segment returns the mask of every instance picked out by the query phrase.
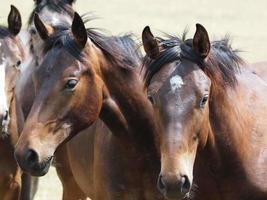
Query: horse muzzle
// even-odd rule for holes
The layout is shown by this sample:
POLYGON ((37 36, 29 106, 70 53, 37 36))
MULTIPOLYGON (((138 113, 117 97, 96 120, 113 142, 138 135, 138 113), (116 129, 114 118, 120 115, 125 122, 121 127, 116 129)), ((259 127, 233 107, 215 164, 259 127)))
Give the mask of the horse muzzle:
POLYGON ((15 154, 15 156, 16 160, 23 171, 33 176, 44 176, 48 171, 53 160, 53 156, 48 157, 45 159, 40 160, 40 158, 37 152, 32 149, 26 149, 28 150, 24 150, 22 154, 17 151, 16 149, 15 154))
POLYGON ((159 191, 163 194, 166 199, 184 199, 189 196, 190 191, 191 187, 191 184, 189 179, 188 176, 184 175, 174 176, 170 177, 162 174, 160 174, 158 178, 158 187, 159 191))

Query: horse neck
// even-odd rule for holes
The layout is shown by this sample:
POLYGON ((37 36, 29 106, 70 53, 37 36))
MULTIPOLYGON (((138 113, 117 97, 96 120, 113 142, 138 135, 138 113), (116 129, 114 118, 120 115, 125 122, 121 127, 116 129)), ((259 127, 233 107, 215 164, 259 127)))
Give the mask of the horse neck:
MULTIPOLYGON (((106 57, 102 55, 104 59, 103 63, 100 68, 102 78, 112 98, 117 105, 121 114, 124 119, 126 123, 126 127, 124 137, 125 138, 133 142, 141 149, 151 153, 151 154, 155 153, 154 140, 154 136, 158 130, 157 125, 155 121, 153 113, 153 109, 146 97, 143 90, 143 83, 141 78, 137 70, 127 69, 117 66, 112 62, 109 61, 106 57)), ((111 129, 114 134, 119 130, 111 129)), ((115 121, 112 118, 111 121, 115 121)))
POLYGON ((216 170, 225 169, 226 165, 230 170, 235 169, 236 166, 241 167, 240 164, 245 156, 246 146, 248 141, 246 136, 250 133, 250 119, 248 116, 248 111, 244 102, 243 104, 244 98, 243 94, 240 94, 240 88, 238 83, 236 88, 226 87, 227 88, 217 87, 215 88, 212 84, 209 106, 209 118, 210 126, 209 135, 208 141, 203 154, 210 162, 216 170))

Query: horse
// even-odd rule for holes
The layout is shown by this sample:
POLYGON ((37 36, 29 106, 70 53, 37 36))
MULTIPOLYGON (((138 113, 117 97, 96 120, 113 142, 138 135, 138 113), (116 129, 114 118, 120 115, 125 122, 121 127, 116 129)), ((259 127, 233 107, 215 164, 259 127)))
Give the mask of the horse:
MULTIPOLYGON (((29 48, 29 53, 31 57, 25 63, 23 68, 21 77, 18 82, 16 89, 16 93, 19 101, 21 105, 21 111, 26 119, 27 117, 35 97, 34 90, 34 71, 38 67, 42 60, 43 54, 43 42, 42 35, 37 34, 34 23, 34 14, 37 13, 44 22, 49 25, 50 29, 49 30, 51 34, 51 32, 60 31, 60 27, 58 31, 56 27, 70 26, 74 15, 74 11, 72 6, 75 1, 71 0, 40 0, 35 2, 35 7, 30 15, 28 22, 28 27, 26 33, 23 33, 22 36, 25 41, 25 43, 29 48)), ((68 160, 66 160, 65 151, 65 147, 63 144, 57 151, 55 155, 55 160, 57 173, 63 185, 63 199, 67 198, 74 199, 80 199, 83 197, 75 195, 82 193, 73 178, 72 172, 69 168, 68 160)), ((33 184, 37 186, 37 180, 34 180, 33 184)))
MULTIPOLYGON (((143 90, 143 82, 137 70, 141 60, 136 51, 136 47, 128 37, 106 37, 92 30, 86 30, 81 17, 75 12, 71 28, 52 33, 48 31, 51 27, 43 23, 39 16, 35 15, 34 20, 37 32, 44 40, 44 58, 34 75, 34 83, 35 97, 30 111, 15 149, 15 157, 22 170, 35 176, 41 176, 46 174, 57 151, 63 143, 67 148, 64 153, 77 183, 84 199, 87 195, 92 199, 163 199, 162 195, 156 189, 156 176, 159 171, 158 155, 153 136, 157 135, 158 127, 153 115, 153 109, 143 90), (90 126, 86 133, 78 133, 90 126), (126 168, 125 174, 120 173, 126 168), (79 153, 78 158, 74 153, 79 153), (154 176, 150 176, 151 172, 154 176)), ((74 199, 74 196, 65 196, 66 199, 74 199)))
POLYGON ((157 38, 153 35, 149 27, 145 28, 142 35, 143 43, 147 55, 144 63, 145 81, 149 98, 154 108, 157 120, 161 123, 162 131, 159 137, 161 161, 161 168, 158 178, 158 188, 167 199, 175 199, 214 200, 220 199, 235 200, 260 200, 267 199, 266 169, 267 159, 266 149, 267 145, 267 136, 265 132, 267 125, 266 117, 267 109, 266 93, 267 83, 257 75, 251 69, 238 55, 238 51, 231 48, 228 38, 217 41, 210 42, 208 33, 202 25, 197 24, 193 39, 184 40, 171 35, 168 39, 157 38))
POLYGON ((25 199, 23 196, 29 194, 28 188, 23 188, 27 186, 22 176, 22 172, 16 162, 13 155, 14 150, 14 146, 18 139, 22 126, 22 122, 16 111, 17 107, 15 93, 15 89, 16 83, 20 75, 21 64, 25 59, 25 49, 18 35, 20 33, 22 24, 20 12, 15 6, 11 5, 11 9, 8 16, 8 27, 0 26, 0 77, 0 92, 1 98, 0 105, 0 130, 1 134, 0 143, 0 199, 8 200, 25 199))
MULTIPOLYGON (((4 85, 1 85, 1 94, 3 101, 1 101, 1 119, 3 118, 1 129, 5 135, 10 125, 8 138, 3 139, 1 143, 6 143, 1 146, 2 158, 0 162, 3 169, 5 169, 9 166, 11 170, 3 172, 2 184, 3 188, 0 192, 3 198, 17 198, 19 195, 21 199, 32 199, 37 189, 38 180, 23 173, 19 170, 13 156, 14 146, 18 138, 23 125, 24 120, 27 116, 31 101, 31 97, 34 98, 34 91, 32 90, 32 72, 39 61, 39 57, 40 53, 39 49, 42 43, 38 42, 38 37, 34 34, 34 30, 31 26, 32 22, 30 16, 27 34, 21 30, 21 17, 18 10, 12 5, 8 21, 10 35, 7 29, 0 29, 4 39, 8 39, 7 35, 13 38, 8 42, 2 44, 3 53, 9 56, 2 65, 8 64, 13 65, 14 59, 19 59, 22 53, 22 46, 29 46, 30 50, 28 52, 26 48, 23 49, 24 54, 23 59, 17 60, 16 67, 6 67, 7 71, 6 76, 6 82, 7 100, 5 99, 4 90, 4 85), (11 120, 8 114, 8 108, 11 107, 12 113, 11 120), (13 50, 14 56, 12 57, 9 55, 13 50), (25 37, 30 39, 29 40, 23 41, 25 37), (11 101, 12 98, 12 105, 8 105, 11 101), (8 174, 12 170, 12 175, 8 174), (18 52, 18 47, 20 48, 20 52, 18 52), (16 174, 13 172, 16 168, 16 174), (12 123, 8 123, 10 119, 12 123), (7 47, 3 45, 9 45, 7 47)), ((63 22, 68 20, 71 21, 71 12, 72 14, 71 5, 74 1, 44 1, 35 2, 35 7, 31 16, 33 16, 34 12, 37 12, 47 20, 53 21, 51 23, 58 24, 58 22, 53 19, 58 18, 63 22), (45 18, 48 14, 51 18, 45 18)), ((2 79, 4 81, 5 73, 1 71, 2 79)), ((6 68, 3 67, 0 69, 4 70, 6 68)))
MULTIPOLYGON (((26 61, 22 63, 21 74, 16 86, 15 91, 17 99, 19 103, 19 112, 22 114, 24 121, 27 117, 35 97, 34 86, 34 71, 38 67, 42 60, 43 48, 43 41, 41 37, 37 33, 34 25, 33 18, 34 14, 38 13, 41 18, 52 27, 61 26, 70 26, 71 24, 74 13, 72 6, 75 1, 71 0, 39 0, 35 2, 35 6, 29 17, 27 30, 21 33, 20 36, 24 42, 24 45, 28 47, 28 52, 29 56, 26 61)), ((65 163, 64 156, 60 156, 60 148, 57 154, 57 163, 60 163, 60 166, 57 171, 62 182, 72 186, 73 189, 75 186, 75 182, 70 180, 72 176, 68 169, 68 167, 65 163)), ((32 195, 36 193, 38 185, 38 179, 34 177, 27 177, 29 182, 31 182, 32 191, 32 195)), ((69 196, 65 189, 63 192, 63 196, 69 196)), ((61 147, 63 152, 64 145, 61 147)), ((52 31, 52 28, 49 30, 52 31)))

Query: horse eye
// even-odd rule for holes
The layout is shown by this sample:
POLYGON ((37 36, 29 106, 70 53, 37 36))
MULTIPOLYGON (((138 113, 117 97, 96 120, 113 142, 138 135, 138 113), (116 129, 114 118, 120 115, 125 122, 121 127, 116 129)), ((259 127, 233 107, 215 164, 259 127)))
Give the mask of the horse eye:
POLYGON ((18 62, 17 60, 16 67, 19 67, 21 64, 21 60, 19 60, 18 62))
POLYGON ((36 33, 37 33, 35 29, 31 29, 30 32, 32 35, 36 35, 36 33))
POLYGON ((208 95, 207 94, 203 96, 200 101, 200 108, 204 108, 204 107, 208 100, 208 95))
POLYGON ((68 80, 65 84, 64 89, 71 90, 73 90, 74 89, 78 82, 76 79, 72 79, 68 80))

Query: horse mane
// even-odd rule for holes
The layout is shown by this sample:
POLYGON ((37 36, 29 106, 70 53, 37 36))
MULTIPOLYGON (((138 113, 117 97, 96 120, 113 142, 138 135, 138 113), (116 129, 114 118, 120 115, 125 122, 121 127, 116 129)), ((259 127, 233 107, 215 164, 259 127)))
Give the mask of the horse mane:
POLYGON ((121 63, 120 67, 126 68, 139 67, 141 63, 142 57, 143 57, 140 51, 139 52, 139 47, 135 40, 133 39, 134 35, 131 33, 120 36, 113 36, 108 38, 107 42, 104 40, 97 42, 96 40, 96 44, 100 44, 100 46, 102 46, 102 51, 108 56, 117 63, 121 63))
POLYGON ((163 49, 157 59, 152 59, 148 56, 145 56, 143 60, 143 65, 142 70, 146 70, 144 72, 144 77, 145 87, 148 87, 153 76, 166 64, 171 63, 176 61, 180 61, 180 56, 181 50, 180 45, 182 44, 182 40, 180 38, 176 37, 170 37, 170 38, 166 40, 161 38, 156 38, 159 42, 159 46, 163 49))
POLYGON ((37 13, 38 13, 45 7, 46 7, 52 11, 59 13, 63 13, 68 15, 71 17, 73 17, 74 13, 74 11, 71 5, 69 5, 66 1, 62 0, 46 0, 38 3, 38 1, 35 1, 35 6, 33 10, 30 15, 28 22, 28 26, 32 24, 34 18, 34 14, 37 13))
POLYGON ((0 38, 2 39, 6 37, 13 37, 13 36, 10 32, 7 27, 3 26, 0 26, 0 38))
POLYGON ((239 55, 240 50, 234 49, 231 46, 230 38, 227 36, 221 40, 215 41, 212 42, 212 45, 211 52, 207 60, 204 65, 203 69, 209 76, 214 81, 220 83, 223 87, 230 86, 235 86, 237 82, 236 73, 240 71, 240 66, 245 63, 244 62, 243 60, 239 55))
MULTIPOLYGON (((114 65, 127 69, 130 69, 135 67, 140 66, 141 58, 141 53, 137 50, 139 49, 137 44, 134 40, 132 34, 128 34, 120 36, 107 36, 102 33, 96 29, 91 28, 87 30, 87 34, 89 39, 99 48, 100 48, 103 53, 109 60, 109 61, 114 63, 114 65)), ((86 60, 86 51, 83 51, 77 44, 72 34, 69 26, 59 26, 61 27, 56 27, 57 31, 50 37, 45 41, 44 46, 44 54, 50 50, 54 48, 64 48, 73 56, 77 59, 82 62, 86 60)))
POLYGON ((211 42, 211 50, 209 55, 206 60, 201 59, 194 51, 192 45, 192 39, 182 39, 178 37, 172 36, 168 36, 167 39, 158 38, 159 46, 163 49, 158 58, 156 59, 152 59, 147 56, 146 55, 143 61, 143 69, 145 70, 145 74, 144 79, 146 88, 148 86, 153 76, 165 65, 175 61, 179 62, 183 59, 187 59, 199 65, 200 68, 209 76, 213 83, 217 83, 224 87, 227 86, 233 86, 237 83, 236 74, 240 69, 240 65, 244 63, 243 59, 237 54, 241 51, 232 49, 229 36, 227 36, 223 39, 211 42))

